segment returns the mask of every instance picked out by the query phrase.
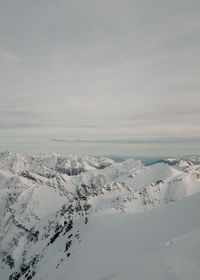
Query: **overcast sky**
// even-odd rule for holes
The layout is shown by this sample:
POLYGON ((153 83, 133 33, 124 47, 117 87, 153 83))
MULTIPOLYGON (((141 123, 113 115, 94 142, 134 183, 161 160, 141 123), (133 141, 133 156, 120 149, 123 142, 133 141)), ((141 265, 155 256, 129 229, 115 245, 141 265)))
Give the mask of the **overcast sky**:
POLYGON ((131 155, 173 155, 199 153, 200 143, 200 0, 194 0, 79 0, 0 0, 0 151, 9 150, 27 153, 53 151, 61 153, 77 153, 131 155))

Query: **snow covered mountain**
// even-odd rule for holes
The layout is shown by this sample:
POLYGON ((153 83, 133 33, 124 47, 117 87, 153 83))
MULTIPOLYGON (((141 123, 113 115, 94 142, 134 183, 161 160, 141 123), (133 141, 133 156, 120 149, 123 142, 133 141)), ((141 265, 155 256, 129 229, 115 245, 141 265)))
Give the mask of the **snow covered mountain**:
POLYGON ((181 161, 172 167, 166 163, 159 163, 149 166, 144 166, 141 161, 136 161, 132 159, 119 163, 106 158, 96 158, 88 156, 47 154, 26 156, 8 152, 0 153, 0 279, 19 280, 23 279, 44 280, 64 279, 73 280, 92 280, 167 279, 199 279, 200 271, 200 220, 198 215, 200 208, 200 165, 181 161))

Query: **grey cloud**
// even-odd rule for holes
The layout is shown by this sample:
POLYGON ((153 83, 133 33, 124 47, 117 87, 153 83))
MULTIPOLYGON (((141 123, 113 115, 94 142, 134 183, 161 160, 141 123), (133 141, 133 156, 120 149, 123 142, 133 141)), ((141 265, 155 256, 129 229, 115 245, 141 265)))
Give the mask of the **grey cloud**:
POLYGON ((0 48, 0 60, 4 61, 4 60, 8 62, 15 63, 20 61, 22 59, 19 56, 14 53, 13 53, 8 50, 0 48))
MULTIPOLYGON (((15 2, 9 0, 0 2, 0 33, 1 39, 0 54, 0 125, 4 139, 20 142, 18 137, 27 138, 23 141, 31 141, 31 137, 45 141, 56 138, 61 139, 104 139, 108 138, 119 143, 125 137, 129 142, 133 139, 144 139, 145 143, 154 136, 169 139, 180 139, 183 144, 187 135, 192 147, 200 135, 198 121, 200 117, 199 105, 200 101, 199 89, 200 90, 199 74, 200 57, 199 53, 200 43, 200 2, 196 0, 176 0, 172 1, 156 0, 127 0, 123 1, 117 0, 103 1, 91 0, 25 1, 15 2)), ((103 142, 105 149, 109 142, 103 142)))
POLYGON ((200 145, 200 137, 195 138, 193 137, 190 137, 186 138, 169 138, 149 139, 125 140, 108 139, 106 140, 90 140, 78 139, 74 140, 56 139, 48 139, 51 141, 61 143, 59 142, 66 143, 74 143, 78 144, 79 143, 98 144, 152 144, 179 143, 199 143, 200 145))

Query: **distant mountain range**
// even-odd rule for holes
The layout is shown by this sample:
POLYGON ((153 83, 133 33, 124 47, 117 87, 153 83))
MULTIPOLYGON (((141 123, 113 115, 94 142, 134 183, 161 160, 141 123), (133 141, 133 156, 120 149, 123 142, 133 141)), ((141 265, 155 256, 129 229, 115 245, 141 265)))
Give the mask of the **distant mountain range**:
POLYGON ((109 158, 114 160, 116 162, 121 162, 131 158, 133 158, 137 160, 141 160, 145 165, 150 165, 161 162, 167 163, 170 165, 174 165, 178 164, 179 161, 184 160, 188 160, 192 162, 194 164, 200 164, 200 156, 198 155, 189 155, 178 157, 169 158, 165 157, 155 157, 151 156, 147 157, 142 156, 140 157, 120 156, 110 155, 109 158))

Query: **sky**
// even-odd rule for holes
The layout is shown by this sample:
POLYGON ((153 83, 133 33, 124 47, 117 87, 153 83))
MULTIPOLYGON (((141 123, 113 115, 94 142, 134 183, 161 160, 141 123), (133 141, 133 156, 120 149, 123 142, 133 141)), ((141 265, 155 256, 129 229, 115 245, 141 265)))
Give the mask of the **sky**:
POLYGON ((0 151, 7 150, 24 153, 54 152, 61 153, 85 153, 99 155, 113 155, 146 156, 200 154, 200 4, 200 0, 83 0, 17 0, 0 0, 0 151))

